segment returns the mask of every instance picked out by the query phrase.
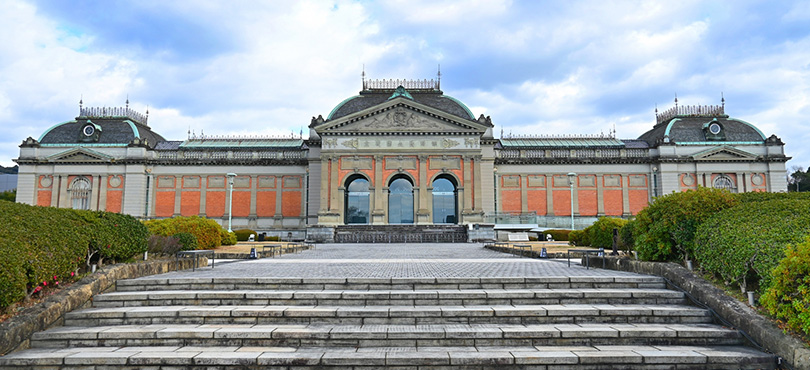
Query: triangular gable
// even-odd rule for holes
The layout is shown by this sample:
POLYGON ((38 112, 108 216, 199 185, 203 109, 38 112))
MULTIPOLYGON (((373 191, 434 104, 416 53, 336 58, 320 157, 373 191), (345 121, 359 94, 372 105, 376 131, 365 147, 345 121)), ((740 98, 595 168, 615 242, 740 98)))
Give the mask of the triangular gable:
POLYGON ((326 121, 312 128, 321 134, 337 133, 335 134, 368 133, 423 132, 480 134, 486 131, 487 126, 476 121, 462 119, 453 115, 408 99, 400 95, 390 100, 375 106, 335 120, 326 121))
POLYGON ((752 153, 738 149, 737 148, 725 145, 725 146, 716 147, 693 154, 692 157, 696 160, 710 161, 715 160, 730 161, 728 160, 736 161, 755 160, 758 156, 752 153))
POLYGON ((114 161, 114 157, 98 152, 82 147, 78 147, 63 152, 52 155, 47 158, 49 162, 103 162, 105 163, 114 161))

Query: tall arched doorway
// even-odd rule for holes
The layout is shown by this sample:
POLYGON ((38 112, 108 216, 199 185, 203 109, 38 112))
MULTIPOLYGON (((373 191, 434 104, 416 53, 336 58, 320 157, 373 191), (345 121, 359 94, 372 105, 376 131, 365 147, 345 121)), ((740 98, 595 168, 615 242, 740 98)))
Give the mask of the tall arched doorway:
POLYGON ((77 177, 70 186, 69 191, 73 209, 88 210, 90 207, 91 185, 88 179, 84 177, 77 177))
POLYGON ((391 181, 389 185, 388 206, 388 224, 410 224, 414 223, 414 208, 413 185, 410 180, 405 177, 397 177, 391 181))
POLYGON ((433 188, 432 192, 433 198, 433 224, 457 224, 457 187, 453 178, 441 176, 437 178, 433 181, 433 188))
POLYGON ((355 176, 348 179, 345 194, 345 224, 369 224, 370 195, 369 188, 369 181, 365 178, 361 176, 355 176))

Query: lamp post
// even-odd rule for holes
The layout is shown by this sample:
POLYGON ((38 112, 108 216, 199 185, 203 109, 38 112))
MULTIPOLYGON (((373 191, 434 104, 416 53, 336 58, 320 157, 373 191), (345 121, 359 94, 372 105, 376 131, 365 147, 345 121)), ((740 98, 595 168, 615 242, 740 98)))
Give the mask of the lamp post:
POLYGON ((229 207, 228 212, 228 232, 232 232, 232 196, 234 181, 235 176, 236 178, 236 173, 227 173, 226 175, 228 179, 229 191, 228 203, 229 207))
POLYGON ((657 167, 653 167, 652 169, 653 173, 653 197, 658 197, 658 193, 657 180, 658 169, 657 167))
POLYGON ((571 209, 571 230, 574 230, 575 226, 574 225, 574 195, 573 197, 574 191, 574 184, 577 174, 573 172, 569 172, 567 175, 569 180, 570 189, 571 209))

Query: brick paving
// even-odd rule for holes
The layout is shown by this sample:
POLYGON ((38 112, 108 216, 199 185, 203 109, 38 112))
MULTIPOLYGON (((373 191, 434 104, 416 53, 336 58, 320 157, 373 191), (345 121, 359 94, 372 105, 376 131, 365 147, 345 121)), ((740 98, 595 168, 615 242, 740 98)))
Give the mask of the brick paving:
POLYGON ((637 276, 626 272, 597 269, 589 269, 573 264, 569 268, 565 262, 526 258, 485 249, 479 244, 323 244, 312 250, 270 258, 240 261, 226 264, 217 264, 214 269, 207 268, 152 276, 145 278, 212 277, 292 277, 311 278, 344 277, 360 278, 415 277, 521 277, 556 276, 637 276))

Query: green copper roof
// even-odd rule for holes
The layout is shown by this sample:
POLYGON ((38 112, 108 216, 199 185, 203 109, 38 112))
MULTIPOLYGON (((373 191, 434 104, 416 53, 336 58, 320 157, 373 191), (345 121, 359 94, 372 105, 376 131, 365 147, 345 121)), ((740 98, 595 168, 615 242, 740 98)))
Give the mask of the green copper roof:
POLYGON ((237 138, 213 138, 211 139, 195 139, 187 140, 180 144, 180 148, 188 149, 197 148, 285 148, 300 148, 303 143, 303 139, 268 139, 256 138, 258 139, 248 138, 243 139, 237 138))
POLYGON ((408 93, 402 85, 401 85, 396 88, 396 89, 394 93, 387 99, 390 100, 401 96, 403 97, 412 100, 414 100, 412 96, 408 93))
POLYGON ((587 147, 612 147, 621 148, 626 145, 620 140, 614 138, 604 137, 587 137, 583 138, 573 137, 568 138, 564 137, 551 137, 547 138, 504 138, 500 139, 501 145, 505 148, 513 147, 518 148, 534 147, 535 148, 549 148, 572 147, 580 148, 587 147))

